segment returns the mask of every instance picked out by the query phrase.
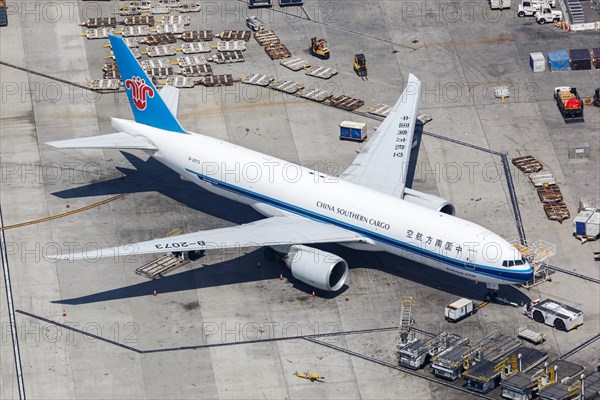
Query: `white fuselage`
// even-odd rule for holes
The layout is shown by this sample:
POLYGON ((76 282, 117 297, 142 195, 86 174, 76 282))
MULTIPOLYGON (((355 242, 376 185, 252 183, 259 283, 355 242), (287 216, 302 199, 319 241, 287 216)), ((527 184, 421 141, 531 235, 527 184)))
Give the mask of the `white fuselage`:
POLYGON ((152 156, 188 180, 213 193, 249 205, 265 216, 293 215, 333 224, 361 235, 365 242, 348 246, 363 250, 387 252, 476 281, 494 284, 522 282, 531 279, 531 268, 527 263, 507 268, 502 266, 503 260, 521 259, 514 246, 490 231, 476 224, 411 203, 298 165, 200 134, 182 134, 167 132, 131 121, 113 119, 113 127, 118 130, 146 138, 159 149, 152 156))

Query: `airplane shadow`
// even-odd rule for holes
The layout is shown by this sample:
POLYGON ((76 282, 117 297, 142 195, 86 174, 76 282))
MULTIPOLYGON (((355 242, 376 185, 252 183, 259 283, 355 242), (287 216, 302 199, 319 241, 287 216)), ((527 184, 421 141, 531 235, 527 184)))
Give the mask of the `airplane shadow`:
MULTIPOLYGON (((313 289, 309 286, 299 281, 293 277, 290 270, 280 261, 268 261, 264 259, 262 250, 259 249, 237 258, 208 265, 199 266, 185 271, 164 276, 159 279, 148 281, 74 298, 54 301, 52 303, 68 305, 81 305, 100 302, 132 298, 151 295, 155 289, 159 293, 169 293, 252 282, 274 279, 279 279, 281 273, 284 279, 300 291, 311 294, 313 289)), ((335 293, 319 293, 320 297, 332 298, 341 294, 346 290, 347 286, 335 293)))
MULTIPOLYGON (((151 295, 155 289, 158 293, 170 293, 274 279, 279 279, 280 274, 299 291, 310 295, 314 289, 293 277, 290 270, 280 261, 267 261, 263 256, 262 250, 259 249, 237 258, 191 269, 165 276, 157 280, 143 282, 75 298, 53 301, 53 303, 68 305, 79 305, 151 295)), ((452 295, 477 300, 482 300, 487 290, 484 284, 480 284, 395 256, 384 253, 361 252, 336 245, 315 246, 335 254, 347 260, 352 275, 352 269, 361 268, 373 268, 452 295)), ((530 301, 529 297, 514 287, 502 284, 498 295, 520 305, 530 301)), ((316 295, 322 298, 333 299, 345 293, 350 288, 346 285, 336 293, 315 290, 316 295)))
POLYGON ((250 207, 216 195, 201 188, 193 183, 180 179, 178 174, 151 157, 145 161, 133 154, 121 151, 122 155, 130 162, 133 168, 115 167, 124 176, 107 180, 94 182, 74 188, 52 193, 53 195, 63 199, 79 198, 132 193, 157 192, 191 208, 218 218, 238 224, 253 222, 264 217, 250 207))

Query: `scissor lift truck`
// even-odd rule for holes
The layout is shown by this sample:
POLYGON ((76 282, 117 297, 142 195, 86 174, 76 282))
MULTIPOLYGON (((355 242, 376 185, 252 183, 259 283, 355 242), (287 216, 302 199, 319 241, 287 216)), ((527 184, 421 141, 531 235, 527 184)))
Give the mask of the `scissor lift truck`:
POLYGON ((569 331, 583 324, 584 320, 583 316, 583 312, 572 307, 562 304, 550 299, 543 300, 538 299, 523 305, 523 314, 539 323, 545 323, 546 325, 553 326, 557 329, 563 331, 569 331))
POLYGON ((432 357, 453 346, 468 343, 468 339, 454 334, 450 334, 444 331, 440 334, 427 340, 415 339, 404 345, 398 346, 398 353, 399 365, 416 370, 420 368, 432 357))

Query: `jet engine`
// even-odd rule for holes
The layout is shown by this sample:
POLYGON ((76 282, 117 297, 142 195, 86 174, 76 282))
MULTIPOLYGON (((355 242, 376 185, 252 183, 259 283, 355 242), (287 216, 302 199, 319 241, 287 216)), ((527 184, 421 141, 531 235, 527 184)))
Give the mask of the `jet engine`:
POLYGON ((345 260, 333 254, 301 245, 292 245, 284 258, 285 263, 290 269, 294 277, 299 280, 318 289, 334 292, 340 289, 344 284, 348 274, 348 265, 345 260))
POLYGON ((405 188, 404 195, 403 199, 409 202, 450 215, 455 215, 455 209, 453 205, 448 201, 438 196, 430 194, 420 192, 409 188, 405 188))

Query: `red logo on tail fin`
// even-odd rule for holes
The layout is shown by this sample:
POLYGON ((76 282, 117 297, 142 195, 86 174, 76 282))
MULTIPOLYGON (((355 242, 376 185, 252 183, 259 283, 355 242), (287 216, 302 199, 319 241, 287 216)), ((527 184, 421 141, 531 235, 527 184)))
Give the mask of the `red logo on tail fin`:
POLYGON ((132 94, 133 102, 137 109, 141 111, 145 110, 147 105, 147 97, 152 98, 154 97, 154 90, 150 86, 146 84, 145 80, 139 77, 135 76, 125 81, 125 85, 126 89, 132 89, 132 94))

